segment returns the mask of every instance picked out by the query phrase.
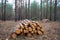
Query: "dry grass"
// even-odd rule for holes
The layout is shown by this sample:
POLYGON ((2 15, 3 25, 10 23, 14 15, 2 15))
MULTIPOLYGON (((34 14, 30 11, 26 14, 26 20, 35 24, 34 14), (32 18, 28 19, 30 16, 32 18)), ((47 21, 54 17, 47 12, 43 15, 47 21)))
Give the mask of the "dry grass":
MULTIPOLYGON (((24 36, 20 36, 15 39, 18 40, 60 40, 60 22, 52 22, 42 23, 41 21, 41 23, 44 28, 46 32, 46 34, 42 36, 35 35, 31 37, 24 36)), ((16 24, 20 22, 9 21, 5 21, 5 22, 0 21, 0 40, 2 39, 6 40, 4 39, 8 36, 7 35, 9 36, 11 33, 16 24)))

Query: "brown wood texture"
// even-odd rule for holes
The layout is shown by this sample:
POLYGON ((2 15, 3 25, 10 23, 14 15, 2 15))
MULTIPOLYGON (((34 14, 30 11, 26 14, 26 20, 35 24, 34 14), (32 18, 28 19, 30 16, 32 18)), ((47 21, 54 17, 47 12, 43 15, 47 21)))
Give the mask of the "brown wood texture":
POLYGON ((45 33, 43 26, 38 22, 36 21, 31 21, 26 19, 26 20, 21 21, 16 27, 19 29, 16 30, 16 34, 25 35, 26 33, 26 36, 31 36, 35 34, 42 35, 46 34, 45 33))

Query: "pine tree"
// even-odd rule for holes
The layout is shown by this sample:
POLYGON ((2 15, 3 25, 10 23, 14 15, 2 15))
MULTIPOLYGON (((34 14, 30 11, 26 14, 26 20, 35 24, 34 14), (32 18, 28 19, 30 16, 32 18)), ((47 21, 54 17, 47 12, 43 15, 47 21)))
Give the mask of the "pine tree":
POLYGON ((52 0, 50 0, 50 20, 53 20, 51 19, 52 13, 52 0))
POLYGON ((42 0, 41 1, 41 2, 40 6, 41 4, 40 8, 41 14, 40 18, 42 21, 42 0))
POLYGON ((17 0, 15 0, 15 21, 17 21, 17 0))
POLYGON ((28 20, 30 17, 30 8, 29 10, 30 6, 30 0, 28 0, 28 11, 27 9, 28 13, 28 20))
POLYGON ((55 4, 54 11, 54 21, 56 21, 56 17, 57 13, 56 15, 57 11, 57 0, 55 0, 55 4))
POLYGON ((2 21, 4 19, 3 14, 4 16, 3 9, 3 0, 1 0, 2 4, 2 21))
POLYGON ((48 16, 48 0, 46 0, 46 20, 48 16))

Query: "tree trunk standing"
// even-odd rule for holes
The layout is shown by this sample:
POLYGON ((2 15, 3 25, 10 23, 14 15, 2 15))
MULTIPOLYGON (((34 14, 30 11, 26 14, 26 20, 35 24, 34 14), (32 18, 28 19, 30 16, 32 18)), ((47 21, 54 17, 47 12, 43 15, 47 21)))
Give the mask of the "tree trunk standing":
POLYGON ((8 0, 5 0, 4 5, 4 22, 6 19, 6 1, 8 0))
POLYGON ((17 21, 17 0, 15 0, 15 21, 17 21))
POLYGON ((2 20, 5 21, 6 19, 6 0, 2 0, 2 20))
POLYGON ((23 0, 21 0, 21 19, 23 18, 23 14, 22 16, 23 12, 23 0))
POLYGON ((2 22, 4 18, 3 14, 4 16, 3 9, 3 0, 1 0, 2 4, 2 22))
POLYGON ((18 6, 18 20, 21 20, 22 18, 22 0, 17 0, 19 1, 18 6))
POLYGON ((52 15, 52 0, 50 0, 50 20, 53 20, 51 19, 52 15))
POLYGON ((41 1, 41 2, 40 6, 41 4, 40 8, 41 14, 40 13, 40 18, 42 21, 42 0, 41 1))
POLYGON ((24 0, 22 0, 22 19, 24 19, 24 0))
POLYGON ((54 11, 54 21, 56 21, 56 17, 57 9, 57 0, 55 0, 55 4, 54 11))
POLYGON ((28 19, 30 19, 30 0, 28 0, 28 11, 27 9, 28 13, 27 11, 28 15, 28 19))
POLYGON ((19 8, 18 12, 19 10, 18 15, 18 20, 21 20, 22 18, 22 8, 20 6, 19 8))
POLYGON ((25 13, 26 11, 26 20, 28 18, 27 7, 27 0, 25 2, 26 8, 25 13))
POLYGON ((46 20, 48 17, 48 0, 46 0, 46 20))
POLYGON ((5 21, 6 19, 6 0, 1 0, 2 2, 2 20, 5 21))

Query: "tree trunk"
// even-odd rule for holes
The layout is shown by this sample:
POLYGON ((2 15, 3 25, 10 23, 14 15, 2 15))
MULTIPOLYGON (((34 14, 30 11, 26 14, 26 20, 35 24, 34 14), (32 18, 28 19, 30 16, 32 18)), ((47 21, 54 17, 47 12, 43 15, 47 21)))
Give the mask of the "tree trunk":
POLYGON ((24 19, 24 0, 22 0, 22 19, 24 19))
POLYGON ((48 0, 46 0, 46 20, 48 16, 48 0))
POLYGON ((30 17, 30 8, 29 10, 30 6, 30 0, 28 0, 28 11, 27 9, 28 13, 27 11, 28 15, 28 20, 30 17))
POLYGON ((52 13, 52 0, 50 0, 50 20, 53 20, 51 19, 52 13))
POLYGON ((27 0, 25 2, 26 8, 25 12, 26 10, 26 20, 28 18, 27 7, 27 0))
POLYGON ((17 21, 17 0, 15 0, 15 21, 17 21))
POLYGON ((41 14, 40 13, 40 18, 42 21, 42 0, 41 1, 41 2, 40 6, 41 4, 40 8, 41 14))
POLYGON ((3 14, 4 16, 3 9, 3 0, 1 0, 2 4, 2 19, 3 21, 4 17, 3 14))
POLYGON ((3 4, 3 0, 1 0, 2 2, 2 20, 5 21, 6 19, 6 0, 5 0, 3 4))
POLYGON ((19 0, 19 1, 18 5, 19 3, 18 7, 19 5, 18 10, 18 20, 21 20, 22 18, 22 0, 19 0))
POLYGON ((5 0, 4 7, 4 22, 6 19, 6 0, 5 0))
POLYGON ((54 21, 56 21, 56 17, 57 9, 57 0, 55 0, 55 4, 54 11, 54 21))
POLYGON ((18 12, 19 10, 18 15, 18 20, 20 20, 22 15, 21 16, 22 10, 21 12, 21 7, 19 7, 18 12))

